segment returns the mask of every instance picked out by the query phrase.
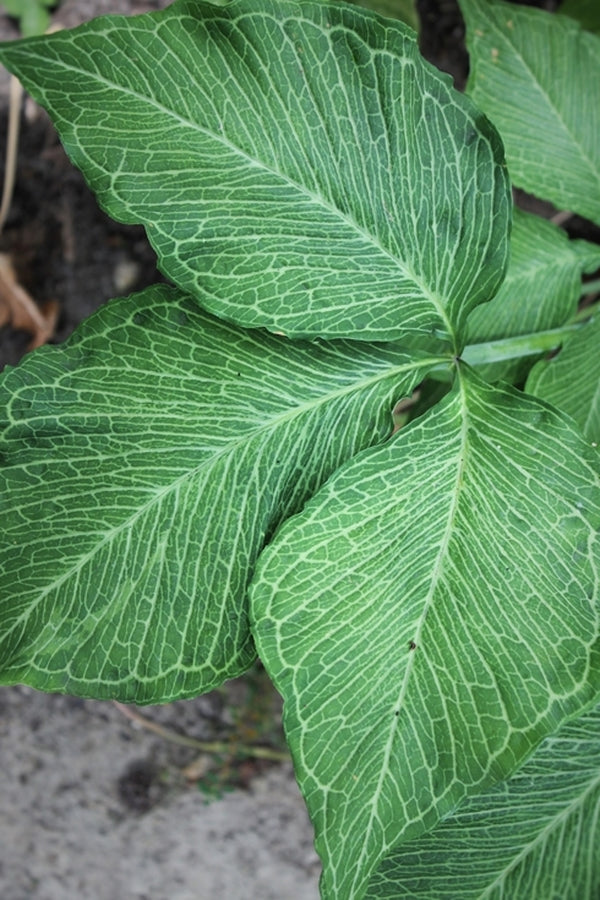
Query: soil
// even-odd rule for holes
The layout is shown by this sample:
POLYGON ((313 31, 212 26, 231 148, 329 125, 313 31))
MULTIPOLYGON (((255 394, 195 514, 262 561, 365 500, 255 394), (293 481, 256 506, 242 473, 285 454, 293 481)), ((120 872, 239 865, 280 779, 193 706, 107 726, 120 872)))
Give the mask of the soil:
MULTIPOLYGON (((114 704, 39 693, 24 687, 0 688, 0 847, 0 898, 7 900, 222 900, 317 900, 319 865, 312 843, 312 830, 289 763, 232 762, 171 743, 130 722, 114 704)), ((226 691, 164 706, 144 708, 143 715, 175 732, 204 740, 230 737, 244 681, 230 684, 226 691)))
MULTIPOLYGON (((319 864, 312 843, 312 830, 289 763, 267 763, 205 754, 161 737, 128 717, 114 704, 41 694, 24 687, 0 688, 0 897, 4 900, 130 900, 311 900, 318 897, 319 864)), ((16 189, 8 220, 0 239, 0 253, 10 254, 19 281, 40 306, 56 301, 59 311, 53 342, 59 342, 108 298, 138 290, 161 279, 154 255, 141 228, 118 225, 101 212, 79 173, 72 168, 45 113, 28 100, 23 110, 16 189)), ((260 673, 255 673, 205 697, 141 711, 150 722, 201 741, 250 742, 258 734, 272 745, 282 746, 279 703, 260 673)), ((464 87, 468 71, 463 24, 455 0, 417 0, 423 24, 422 51, 464 87)), ((53 19, 65 28, 106 12, 133 14, 169 5, 167 0, 64 0, 53 19)), ((0 328, 0 366, 16 363, 28 347, 32 335, 6 326, 0 328)), ((7 113, 8 75, 0 71, 0 172, 3 168, 7 113)), ((568 224, 572 234, 598 240, 598 234, 575 217, 568 224)), ((0 14, 0 41, 16 37, 15 23, 0 14)), ((556 9, 557 0, 541 0, 534 4, 556 9)), ((537 204, 549 216, 553 209, 537 204)))

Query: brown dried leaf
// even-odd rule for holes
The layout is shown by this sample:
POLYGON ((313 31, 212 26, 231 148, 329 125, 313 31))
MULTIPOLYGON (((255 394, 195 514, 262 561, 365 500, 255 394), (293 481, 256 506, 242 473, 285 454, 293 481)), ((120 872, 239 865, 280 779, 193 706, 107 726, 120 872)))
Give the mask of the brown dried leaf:
POLYGON ((197 781, 206 775, 210 770, 214 768, 214 761, 209 754, 202 754, 182 769, 182 773, 187 780, 192 781, 197 781))

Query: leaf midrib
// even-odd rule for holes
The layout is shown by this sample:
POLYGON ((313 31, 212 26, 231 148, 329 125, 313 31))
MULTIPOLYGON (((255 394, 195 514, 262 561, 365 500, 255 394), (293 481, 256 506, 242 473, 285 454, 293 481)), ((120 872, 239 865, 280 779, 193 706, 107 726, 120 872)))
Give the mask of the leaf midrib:
MULTIPOLYGON (((433 569, 429 592, 424 602, 423 609, 415 628, 414 642, 419 645, 420 637, 435 596, 437 587, 442 577, 447 551, 452 537, 453 525, 455 519, 462 490, 462 481, 468 453, 468 408, 465 391, 459 371, 458 376, 462 394, 460 444, 457 450, 457 461, 455 485, 446 523, 433 569)), ((357 870, 360 873, 368 842, 368 838, 374 821, 378 820, 377 805, 389 768, 389 762, 392 752, 397 725, 397 718, 393 717, 377 784, 370 802, 371 810, 369 820, 364 829, 367 836, 363 842, 357 870)), ((416 654, 410 653, 395 708, 401 711, 407 691, 415 663, 416 654)), ((384 853, 391 848, 391 845, 383 848, 384 853)))

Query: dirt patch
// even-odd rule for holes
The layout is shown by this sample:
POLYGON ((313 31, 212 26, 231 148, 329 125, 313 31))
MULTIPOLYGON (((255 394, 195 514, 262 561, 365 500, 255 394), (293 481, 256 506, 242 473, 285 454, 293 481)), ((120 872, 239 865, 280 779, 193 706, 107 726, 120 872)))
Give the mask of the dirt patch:
MULTIPOLYGON (((131 723, 113 704, 38 693, 23 687, 0 689, 0 745, 3 759, 0 769, 0 896, 5 900, 210 900, 217 897, 232 900, 316 900, 319 865, 312 843, 312 830, 289 764, 263 764, 253 771, 245 790, 233 788, 223 773, 228 764, 234 776, 236 765, 166 741, 131 723)), ((230 737, 244 682, 233 682, 226 690, 164 707, 145 707, 143 715, 175 732, 205 740, 230 737)))

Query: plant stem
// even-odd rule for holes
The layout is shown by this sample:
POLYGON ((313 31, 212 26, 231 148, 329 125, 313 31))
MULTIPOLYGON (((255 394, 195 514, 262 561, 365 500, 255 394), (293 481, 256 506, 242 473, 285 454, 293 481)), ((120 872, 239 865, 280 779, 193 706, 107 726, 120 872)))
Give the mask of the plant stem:
MULTIPOLYGON (((481 365, 534 355, 556 349, 570 336, 576 331, 587 324, 591 318, 600 313, 600 299, 594 303, 581 308, 569 323, 559 328, 471 345, 464 348, 461 358, 470 365, 481 365)), ((582 298, 600 291, 600 278, 582 285, 582 298)))
MULTIPOLYGON (((464 361, 473 366, 498 362, 544 353, 558 348, 566 338, 585 325, 584 321, 572 323, 563 327, 531 334, 520 335, 504 339, 466 346, 461 356, 464 361)), ((586 319, 589 319, 589 310, 586 310, 586 319)))
POLYGON ((234 742, 204 742, 188 736, 180 734, 164 727, 152 721, 121 703, 113 701, 114 705, 129 719, 166 740, 179 745, 193 748, 204 753, 230 755, 239 755, 276 761, 289 761, 289 754, 283 751, 277 751, 269 748, 258 746, 241 745, 234 742))
POLYGON ((20 122, 20 112, 23 89, 21 83, 16 77, 12 75, 10 85, 10 94, 8 128, 6 146, 6 159, 3 183, 2 198, 0 205, 0 232, 1 232, 7 217, 12 197, 15 180, 20 122))

